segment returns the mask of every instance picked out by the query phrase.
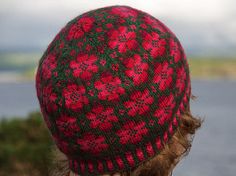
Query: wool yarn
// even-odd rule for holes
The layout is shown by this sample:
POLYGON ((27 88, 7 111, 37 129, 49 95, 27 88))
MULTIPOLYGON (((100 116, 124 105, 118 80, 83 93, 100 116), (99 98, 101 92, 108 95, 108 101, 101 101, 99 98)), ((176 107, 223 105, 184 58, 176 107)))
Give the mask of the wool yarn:
POLYGON ((92 176, 120 171, 130 171, 158 154, 171 138, 179 125, 179 120, 184 112, 189 109, 189 100, 191 92, 191 88, 188 63, 183 48, 174 33, 160 21, 147 13, 129 6, 115 5, 92 10, 82 14, 67 23, 56 36, 45 51, 39 62, 36 77, 36 85, 37 95, 43 117, 57 146, 69 158, 69 166, 72 171, 80 175, 92 176))

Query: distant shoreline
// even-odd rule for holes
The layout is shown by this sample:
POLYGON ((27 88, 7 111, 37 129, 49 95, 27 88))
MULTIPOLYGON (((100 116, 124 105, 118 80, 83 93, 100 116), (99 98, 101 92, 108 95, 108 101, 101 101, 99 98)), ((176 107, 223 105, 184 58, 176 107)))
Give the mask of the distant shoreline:
POLYGON ((34 81, 33 77, 30 78, 23 75, 23 74, 15 72, 3 71, 5 72, 1 71, 0 74, 0 83, 16 83, 29 82, 34 81))

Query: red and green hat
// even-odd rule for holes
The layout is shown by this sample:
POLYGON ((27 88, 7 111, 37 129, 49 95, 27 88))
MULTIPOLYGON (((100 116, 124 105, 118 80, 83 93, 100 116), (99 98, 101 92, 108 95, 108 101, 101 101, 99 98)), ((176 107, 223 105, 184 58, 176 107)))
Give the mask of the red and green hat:
POLYGON ((50 44, 39 62, 36 78, 36 84, 37 94, 43 116, 46 123, 58 148, 68 157, 70 169, 80 175, 92 176, 102 174, 133 170, 142 163, 158 155, 174 134, 182 114, 189 109, 189 102, 191 90, 188 64, 182 46, 174 34, 160 21, 147 13, 127 6, 109 6, 89 11, 69 21, 56 36, 50 44))

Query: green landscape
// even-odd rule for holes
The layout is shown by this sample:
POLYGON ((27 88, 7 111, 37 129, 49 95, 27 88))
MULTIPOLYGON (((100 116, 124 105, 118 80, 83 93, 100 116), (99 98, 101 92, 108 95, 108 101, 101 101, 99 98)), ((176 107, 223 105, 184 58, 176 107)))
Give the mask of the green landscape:
POLYGON ((53 147, 51 138, 41 116, 40 112, 32 112, 26 117, 13 117, 9 119, 0 119, 0 176, 10 175, 13 176, 49 176, 49 167, 51 166, 52 160, 51 161, 52 147, 53 147))

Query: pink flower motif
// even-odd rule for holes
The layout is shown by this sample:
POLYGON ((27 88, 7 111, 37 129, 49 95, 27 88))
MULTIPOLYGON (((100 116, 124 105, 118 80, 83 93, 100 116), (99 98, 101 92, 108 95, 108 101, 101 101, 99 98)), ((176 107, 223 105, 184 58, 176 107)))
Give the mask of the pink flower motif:
POLYGON ((141 141, 144 135, 148 133, 148 129, 145 127, 145 123, 146 122, 142 121, 138 123, 139 122, 129 121, 131 122, 127 122, 118 132, 117 130, 117 134, 120 138, 120 143, 122 144, 126 144, 130 143, 135 144, 141 141))
POLYGON ((100 63, 103 67, 106 63, 106 60, 105 59, 101 59, 100 62, 100 63))
POLYGON ((77 59, 70 62, 70 68, 73 69, 73 76, 78 77, 85 80, 89 80, 91 78, 92 74, 97 72, 98 70, 98 68, 95 62, 97 61, 97 57, 94 55, 90 55, 90 56, 87 54, 83 54, 85 55, 78 55, 77 59))
POLYGON ((158 33, 154 32, 149 33, 145 32, 143 32, 143 41, 142 45, 145 50, 150 50, 150 53, 153 58, 155 58, 159 56, 163 56, 165 54, 166 48, 166 43, 165 39, 161 39, 158 33))
POLYGON ((112 75, 108 74, 107 75, 103 74, 99 80, 94 83, 95 88, 99 91, 98 96, 99 99, 104 100, 110 100, 108 101, 114 100, 118 100, 120 95, 124 94, 125 91, 123 87, 121 87, 121 79, 120 81, 119 77, 113 77, 112 75))
POLYGON ((56 120, 57 127, 65 136, 70 137, 71 137, 80 131, 80 129, 76 121, 78 120, 74 117, 70 116, 63 115, 65 116, 62 116, 57 119, 56 120))
POLYGON ((158 118, 159 120, 158 119, 158 124, 163 125, 164 123, 169 121, 173 114, 173 110, 175 106, 175 103, 173 94, 168 95, 170 96, 163 96, 159 98, 158 103, 158 109, 155 111, 154 116, 158 118))
POLYGON ((121 26, 117 29, 119 30, 112 30, 109 34, 108 46, 112 49, 116 49, 114 48, 118 47, 118 51, 121 53, 125 53, 128 50, 132 50, 137 47, 138 44, 136 40, 136 33, 132 31, 128 31, 128 28, 124 26, 121 26))
POLYGON ((95 95, 95 91, 93 90, 89 90, 88 93, 90 96, 94 96, 95 95))
POLYGON ((43 88, 42 96, 43 94, 42 101, 43 105, 44 105, 49 113, 55 112, 57 110, 57 106, 55 102, 57 98, 57 95, 53 92, 52 87, 51 85, 48 85, 43 88))
POLYGON ((183 50, 181 46, 179 46, 177 42, 176 43, 172 37, 169 41, 170 51, 170 57, 171 55, 174 59, 175 64, 176 63, 180 60, 182 56, 181 51, 183 52, 183 50))
POLYGON ((45 79, 50 79, 52 75, 53 70, 57 67, 56 55, 53 53, 49 53, 43 61, 41 69, 42 75, 44 78, 45 79))
POLYGON ((114 52, 110 54, 111 59, 112 58, 116 58, 117 56, 117 54, 114 50, 114 52))
POLYGON ((110 108, 105 108, 101 105, 97 105, 99 106, 93 107, 92 112, 87 113, 86 116, 91 122, 90 124, 91 128, 100 128, 102 130, 107 130, 111 129, 112 125, 113 122, 117 122, 118 120, 118 119, 114 113, 113 110, 113 108, 109 107, 110 108))
MULTIPOLYGON (((103 45, 99 45, 101 46, 96 46, 98 47, 93 49, 98 53, 103 54, 104 54, 105 48, 103 45)), ((102 36, 98 37, 99 44, 100 43, 104 42, 104 38, 102 36)))
POLYGON ((65 99, 65 104, 66 108, 68 108, 74 110, 78 110, 82 108, 83 106, 88 104, 89 102, 86 96, 85 95, 85 88, 81 85, 71 84, 64 88, 62 94, 65 99))
POLYGON ((148 68, 148 64, 143 62, 140 56, 141 55, 135 54, 134 57, 130 58, 129 57, 126 61, 125 59, 124 65, 128 68, 125 72, 125 74, 133 80, 135 85, 138 85, 146 81, 147 81, 147 76, 148 76, 147 72, 148 68))
POLYGON ((150 120, 148 124, 151 126, 153 126, 155 122, 154 120, 150 120))
POLYGON ((102 151, 107 149, 108 148, 108 144, 106 144, 105 139, 103 136, 96 136, 93 134, 89 133, 85 133, 82 138, 77 140, 77 144, 81 145, 80 146, 80 149, 85 152, 89 152, 93 154, 97 154, 102 151))
POLYGON ((83 36, 85 32, 89 32, 91 29, 95 20, 93 19, 95 18, 87 17, 83 17, 79 19, 78 20, 78 21, 71 26, 67 36, 68 40, 76 39, 81 37, 83 36))
POLYGON ((124 106, 131 109, 128 111, 128 115, 133 116, 135 116, 137 114, 141 115, 149 110, 149 105, 153 103, 154 101, 153 97, 149 95, 149 90, 147 89, 146 88, 143 92, 139 91, 134 92, 130 97, 131 100, 124 102, 124 106))
POLYGON ((173 68, 169 67, 167 62, 162 62, 164 63, 158 63, 157 62, 156 67, 154 71, 154 75, 153 82, 157 84, 159 84, 159 89, 162 91, 168 88, 170 88, 171 84, 173 84, 172 75, 173 77, 173 68))
POLYGON ((121 16, 119 17, 127 18, 131 16, 132 17, 137 17, 138 14, 137 11, 134 10, 126 7, 114 7, 112 8, 110 13, 116 15, 121 16))

